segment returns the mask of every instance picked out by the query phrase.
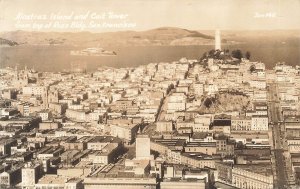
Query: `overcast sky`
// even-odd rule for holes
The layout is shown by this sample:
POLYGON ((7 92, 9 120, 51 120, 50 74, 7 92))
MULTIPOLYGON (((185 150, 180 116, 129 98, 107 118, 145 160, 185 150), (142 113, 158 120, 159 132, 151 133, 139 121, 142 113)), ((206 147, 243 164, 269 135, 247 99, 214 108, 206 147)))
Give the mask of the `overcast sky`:
POLYGON ((32 27, 33 23, 41 24, 44 28, 40 28, 41 31, 76 31, 85 30, 95 32, 99 32, 125 30, 146 30, 165 26, 178 27, 196 30, 213 30, 217 28, 223 30, 255 30, 278 29, 300 29, 300 0, 0 0, 0 31, 9 31, 21 29, 26 30, 39 30, 32 27), (54 22, 60 22, 63 24, 71 24, 73 20, 49 20, 50 14, 69 15, 73 16, 88 13, 88 17, 80 22, 90 27, 80 28, 71 28, 70 25, 64 26, 53 26, 44 27, 50 21, 54 24, 54 22), (99 19, 92 19, 91 16, 100 15, 109 12, 125 15, 125 18, 119 19, 99 19), (32 15, 34 16, 47 15, 47 20, 39 20, 36 18, 29 20, 24 19, 24 15, 32 15), (91 22, 96 23, 121 24, 117 26, 103 27, 92 27, 91 22), (122 24, 132 24, 128 26, 123 26, 122 24))

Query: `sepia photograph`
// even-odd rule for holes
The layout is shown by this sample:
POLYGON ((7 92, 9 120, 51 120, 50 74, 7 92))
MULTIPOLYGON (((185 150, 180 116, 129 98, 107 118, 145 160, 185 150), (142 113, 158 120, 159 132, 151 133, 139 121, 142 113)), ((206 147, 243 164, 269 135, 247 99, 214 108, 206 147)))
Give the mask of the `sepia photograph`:
POLYGON ((0 189, 296 189, 300 188, 300 0, 0 0, 0 189))

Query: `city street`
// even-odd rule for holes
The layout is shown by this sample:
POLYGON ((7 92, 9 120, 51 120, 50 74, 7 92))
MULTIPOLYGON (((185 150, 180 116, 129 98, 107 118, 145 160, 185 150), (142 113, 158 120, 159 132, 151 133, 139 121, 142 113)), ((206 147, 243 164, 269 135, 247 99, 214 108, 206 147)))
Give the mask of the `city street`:
POLYGON ((268 90, 269 118, 269 122, 272 129, 273 141, 274 149, 272 154, 274 154, 275 160, 275 167, 274 178, 275 188, 290 188, 290 185, 294 183, 293 179, 294 178, 290 176, 294 174, 292 172, 291 169, 290 160, 286 157, 284 152, 288 150, 287 147, 285 140, 285 132, 280 129, 284 126, 282 122, 283 120, 281 115, 281 111, 277 89, 277 84, 272 82, 269 86, 268 90))

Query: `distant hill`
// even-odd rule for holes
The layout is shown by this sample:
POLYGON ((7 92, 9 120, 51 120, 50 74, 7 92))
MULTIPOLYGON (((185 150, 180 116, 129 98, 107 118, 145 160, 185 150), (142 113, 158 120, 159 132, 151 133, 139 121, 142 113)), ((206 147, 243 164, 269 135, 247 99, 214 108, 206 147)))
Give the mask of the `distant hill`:
POLYGON ((18 45, 18 43, 14 41, 5 39, 4 38, 0 38, 0 45, 3 45, 14 46, 18 45))
POLYGON ((23 44, 36 45, 68 45, 83 46, 81 45, 90 46, 155 46, 162 45, 166 46, 171 45, 212 45, 214 41, 214 37, 209 35, 204 34, 197 31, 190 30, 172 27, 163 27, 150 30, 137 32, 133 31, 108 32, 104 33, 78 32, 41 32, 17 31, 2 33, 1 32, 0 37, 14 41, 21 45, 23 44))

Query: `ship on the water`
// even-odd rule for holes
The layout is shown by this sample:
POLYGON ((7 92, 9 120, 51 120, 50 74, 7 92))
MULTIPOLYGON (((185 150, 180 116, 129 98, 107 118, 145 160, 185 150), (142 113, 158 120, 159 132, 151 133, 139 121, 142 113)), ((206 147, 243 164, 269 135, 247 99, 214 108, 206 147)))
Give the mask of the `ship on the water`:
POLYGON ((87 48, 82 50, 70 51, 70 55, 77 56, 115 56, 118 54, 114 51, 108 51, 102 48, 94 47, 92 48, 87 48))

